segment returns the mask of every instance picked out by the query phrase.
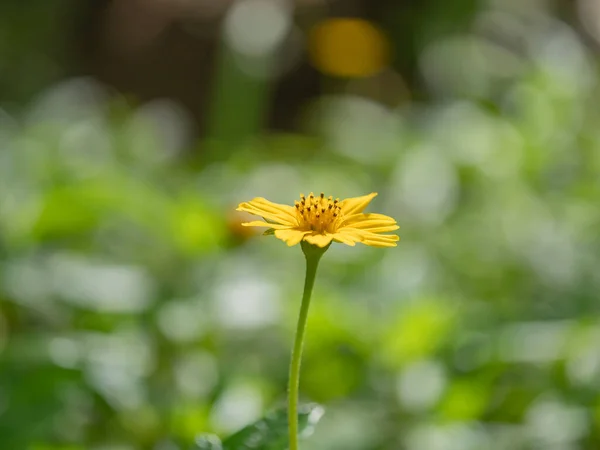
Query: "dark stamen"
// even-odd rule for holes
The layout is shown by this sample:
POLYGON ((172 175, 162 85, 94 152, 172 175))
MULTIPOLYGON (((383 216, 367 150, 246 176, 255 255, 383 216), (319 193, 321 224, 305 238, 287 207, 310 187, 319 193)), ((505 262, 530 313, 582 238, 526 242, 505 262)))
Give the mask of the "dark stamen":
POLYGON ((321 199, 325 198, 324 197, 324 195, 323 191, 320 195, 321 199))

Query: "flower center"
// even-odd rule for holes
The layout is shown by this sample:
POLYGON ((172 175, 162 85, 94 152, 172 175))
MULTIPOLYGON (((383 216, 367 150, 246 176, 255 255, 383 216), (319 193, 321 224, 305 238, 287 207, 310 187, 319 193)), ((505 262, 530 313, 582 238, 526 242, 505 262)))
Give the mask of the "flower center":
POLYGON ((336 226, 342 215, 341 208, 338 204, 340 199, 333 200, 332 195, 326 199, 323 192, 317 198, 312 193, 307 197, 300 193, 301 201, 295 201, 295 205, 300 228, 306 231, 316 231, 320 233, 329 232, 335 232, 336 226))

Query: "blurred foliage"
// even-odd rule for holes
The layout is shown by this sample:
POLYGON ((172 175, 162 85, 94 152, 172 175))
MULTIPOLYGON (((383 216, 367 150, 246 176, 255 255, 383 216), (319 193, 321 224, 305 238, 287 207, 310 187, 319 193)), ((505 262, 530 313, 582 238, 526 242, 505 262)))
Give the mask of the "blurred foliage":
POLYGON ((302 191, 324 191, 340 198, 377 190, 376 209, 399 220, 402 241, 394 250, 333 246, 322 261, 310 317, 301 385, 302 400, 320 402, 327 412, 303 448, 314 450, 427 450, 600 449, 600 207, 599 55, 574 25, 559 20, 552 2, 435 3, 437 7, 389 11, 380 25, 396 58, 380 74, 354 79, 323 78, 321 96, 306 103, 296 130, 283 133, 264 128, 274 80, 264 74, 279 67, 259 52, 240 56, 240 42, 254 50, 267 39, 224 38, 216 66, 217 88, 209 108, 209 134, 198 138, 195 122, 177 102, 161 99, 142 103, 123 97, 92 78, 70 77, 55 83, 49 60, 62 30, 35 25, 49 16, 47 3, 37 1, 24 22, 22 9, 2 4, 0 51, 0 89, 12 103, 0 110, 0 449, 35 450, 171 450, 225 444, 285 400, 289 352, 303 278, 302 253, 239 226, 243 218, 233 212, 238 202, 257 196, 288 204, 302 191), (416 53, 410 65, 419 80, 403 80, 403 51, 416 53), (34 41, 53 50, 32 52, 33 29, 40 32, 34 41), (399 24, 415 16, 409 37, 399 24), (427 103, 417 101, 426 91, 427 103))
MULTIPOLYGON (((276 411, 271 411, 263 418, 256 422, 229 436, 223 443, 218 436, 209 434, 200 435, 195 438, 191 450, 278 450, 287 446, 288 432, 288 412, 286 407, 276 411)), ((314 427, 322 416, 323 410, 319 405, 318 404, 303 405, 298 415, 299 435, 304 436, 311 433, 314 427)))

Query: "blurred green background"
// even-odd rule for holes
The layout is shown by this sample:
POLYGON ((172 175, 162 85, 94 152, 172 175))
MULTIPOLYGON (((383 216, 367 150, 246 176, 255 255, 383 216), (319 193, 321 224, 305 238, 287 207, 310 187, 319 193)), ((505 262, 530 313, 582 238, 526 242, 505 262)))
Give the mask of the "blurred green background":
POLYGON ((600 3, 593 0, 400 1, 134 0, 3 0, 0 4, 0 450, 186 450, 199 432, 227 435, 284 403, 290 347, 304 275, 302 252, 238 226, 246 217, 234 211, 237 203, 259 196, 287 204, 310 190, 344 198, 379 191, 369 210, 393 216, 401 226, 397 249, 333 246, 322 261, 309 322, 301 385, 302 400, 322 403, 327 411, 313 435, 302 443, 307 450, 592 450, 600 448, 600 72, 600 3))

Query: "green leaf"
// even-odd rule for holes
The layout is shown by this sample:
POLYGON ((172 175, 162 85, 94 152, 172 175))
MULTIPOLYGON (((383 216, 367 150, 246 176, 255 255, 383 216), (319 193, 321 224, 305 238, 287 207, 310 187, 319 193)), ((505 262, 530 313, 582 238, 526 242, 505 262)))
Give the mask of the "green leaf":
MULTIPOLYGON (((288 430, 287 409, 281 409, 270 413, 257 422, 246 427, 225 439, 223 443, 223 450, 282 450, 288 448, 288 430)), ((324 410, 320 405, 314 404, 300 406, 299 417, 299 429, 300 437, 306 437, 313 433, 314 427, 323 415, 324 410)))
POLYGON ((272 228, 268 229, 262 234, 265 236, 269 235, 273 235, 275 230, 272 228))

